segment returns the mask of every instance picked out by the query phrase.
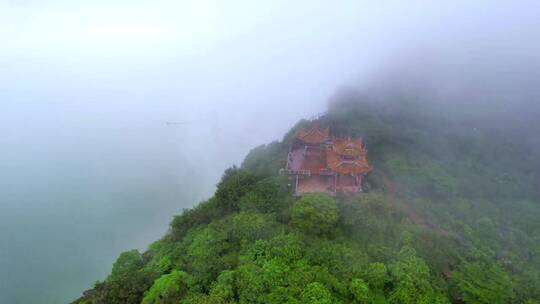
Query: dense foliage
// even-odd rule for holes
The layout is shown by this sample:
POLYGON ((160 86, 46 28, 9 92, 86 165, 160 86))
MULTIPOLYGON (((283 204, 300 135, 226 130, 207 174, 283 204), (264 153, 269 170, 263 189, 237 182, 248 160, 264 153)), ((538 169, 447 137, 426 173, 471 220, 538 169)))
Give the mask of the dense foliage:
POLYGON ((308 194, 297 200, 291 196, 287 179, 277 175, 286 155, 288 140, 302 121, 286 135, 283 141, 256 148, 247 156, 241 168, 234 167, 226 171, 213 197, 173 219, 169 233, 143 253, 129 251, 120 255, 109 277, 84 294, 76 303, 207 303, 382 303, 540 303, 540 208, 538 196, 538 162, 521 139, 490 133, 489 129, 470 125, 446 116, 396 104, 357 102, 356 97, 349 96, 331 104, 328 114, 321 119, 337 132, 366 138, 370 159, 375 168, 367 180, 366 193, 355 197, 331 197, 326 194, 308 194))

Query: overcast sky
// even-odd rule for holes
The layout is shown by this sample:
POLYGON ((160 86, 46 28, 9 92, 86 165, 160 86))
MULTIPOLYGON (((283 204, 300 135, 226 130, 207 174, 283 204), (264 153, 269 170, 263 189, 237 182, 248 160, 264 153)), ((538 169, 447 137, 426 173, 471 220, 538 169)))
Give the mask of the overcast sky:
MULTIPOLYGON (((286 123, 299 117, 323 111, 326 98, 339 86, 348 82, 361 83, 413 60, 420 72, 441 57, 458 67, 439 67, 455 74, 470 66, 486 66, 496 72, 509 73, 504 61, 523 62, 537 57, 540 32, 537 16, 540 12, 540 4, 536 1, 268 1, 73 1, 8 1, 0 2, 0 102, 9 103, 7 109, 28 111, 28 106, 37 103, 51 105, 51 112, 40 111, 39 116, 53 115, 57 119, 65 119, 67 107, 78 106, 86 117, 86 110, 124 112, 124 119, 143 120, 158 119, 197 120, 228 115, 239 115, 243 123, 270 119, 279 113, 286 123)), ((274 125, 268 122, 259 131, 264 133, 264 139, 275 136, 274 125)), ((33 116, 24 116, 31 123, 33 116)))

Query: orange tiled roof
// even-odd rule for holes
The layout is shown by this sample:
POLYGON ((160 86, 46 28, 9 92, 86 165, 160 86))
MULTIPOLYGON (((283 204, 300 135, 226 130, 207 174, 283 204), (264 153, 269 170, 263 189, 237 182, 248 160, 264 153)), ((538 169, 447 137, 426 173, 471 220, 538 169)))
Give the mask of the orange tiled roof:
POLYGON ((329 168, 334 171, 341 174, 363 174, 371 171, 371 167, 369 166, 366 154, 364 154, 354 159, 349 160, 345 159, 335 151, 329 149, 327 153, 327 163, 329 168))
POLYGON ((337 154, 345 156, 349 156, 358 157, 366 154, 362 139, 360 138, 352 139, 348 138, 346 139, 334 138, 334 150, 337 154))
POLYGON ((316 127, 313 127, 309 129, 300 129, 297 134, 297 138, 303 142, 307 144, 320 144, 330 139, 330 135, 329 128, 324 129, 320 129, 316 127))

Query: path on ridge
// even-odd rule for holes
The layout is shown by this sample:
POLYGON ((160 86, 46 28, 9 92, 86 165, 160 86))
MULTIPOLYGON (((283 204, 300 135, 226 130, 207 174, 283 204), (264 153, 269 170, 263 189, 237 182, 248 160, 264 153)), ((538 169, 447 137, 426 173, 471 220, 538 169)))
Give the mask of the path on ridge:
POLYGON ((406 213, 413 223, 419 225, 430 228, 439 232, 444 235, 449 235, 449 232, 443 229, 434 223, 429 219, 417 213, 411 203, 404 196, 399 186, 389 177, 381 170, 374 168, 374 173, 375 173, 382 177, 383 183, 385 187, 389 192, 395 199, 395 205, 402 209, 406 213))

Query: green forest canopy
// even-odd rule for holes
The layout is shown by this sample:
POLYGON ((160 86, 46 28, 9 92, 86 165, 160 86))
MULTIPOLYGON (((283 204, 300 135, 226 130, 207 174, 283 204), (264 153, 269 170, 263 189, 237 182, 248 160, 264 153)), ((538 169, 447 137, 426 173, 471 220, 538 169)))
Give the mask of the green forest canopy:
POLYGON ((278 171, 284 164, 288 143, 297 128, 310 123, 302 120, 280 141, 257 147, 250 152, 240 168, 232 167, 225 172, 214 196, 173 218, 169 232, 143 253, 133 250, 121 254, 108 277, 88 291, 74 303, 144 303, 404 303, 540 303, 540 207, 538 193, 538 160, 522 138, 493 132, 487 127, 469 125, 450 117, 407 105, 358 102, 354 97, 331 103, 328 113, 320 119, 337 133, 364 137, 369 150, 370 161, 375 168, 366 181, 366 193, 355 197, 331 197, 325 193, 309 194, 299 199, 292 198, 286 177, 278 176, 278 171))

